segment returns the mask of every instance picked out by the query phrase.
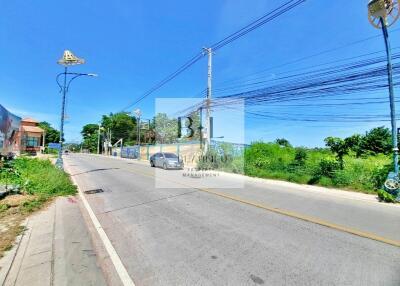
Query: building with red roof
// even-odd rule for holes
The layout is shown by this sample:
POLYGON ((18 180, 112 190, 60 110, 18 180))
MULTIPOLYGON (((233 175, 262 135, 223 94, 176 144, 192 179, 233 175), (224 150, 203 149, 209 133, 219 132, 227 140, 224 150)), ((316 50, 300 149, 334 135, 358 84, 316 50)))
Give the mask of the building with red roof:
POLYGON ((34 119, 30 118, 25 118, 21 120, 20 128, 16 140, 14 147, 17 154, 21 154, 26 153, 35 154, 43 150, 44 150, 45 138, 45 130, 39 127, 39 122, 34 119))

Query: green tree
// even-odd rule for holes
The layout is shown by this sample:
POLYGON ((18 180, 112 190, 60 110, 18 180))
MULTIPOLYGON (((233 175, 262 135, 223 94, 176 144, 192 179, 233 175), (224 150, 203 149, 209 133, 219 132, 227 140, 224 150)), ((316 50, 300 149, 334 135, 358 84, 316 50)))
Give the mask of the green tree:
POLYGON ((296 166, 304 166, 306 162, 308 156, 307 153, 307 149, 300 147, 299 147, 295 149, 295 155, 294 162, 296 166))
POLYGON ((99 126, 96 124, 88 124, 84 126, 83 127, 81 133, 81 134, 83 137, 85 139, 89 137, 94 134, 98 134, 98 130, 99 126))
MULTIPOLYGON (((201 125, 200 112, 198 111, 194 111, 190 113, 188 117, 192 120, 191 124, 189 120, 185 120, 185 123, 183 127, 189 128, 189 123, 191 126, 190 127, 193 132, 193 136, 189 137, 187 135, 186 137, 184 133, 183 136, 181 139, 183 141, 189 141, 196 140, 200 140, 200 135, 201 131, 200 129, 201 125)), ((185 134, 188 135, 189 135, 191 130, 187 129, 188 134, 185 134)))
POLYGON ((380 127, 374 128, 367 132, 365 136, 363 137, 361 145, 362 151, 364 153, 380 154, 379 153, 387 154, 391 153, 392 149, 392 138, 391 133, 389 129, 382 126, 380 127))
MULTIPOLYGON (((136 119, 125 113, 121 112, 116 114, 111 113, 108 115, 103 115, 101 124, 106 130, 110 130, 112 136, 111 137, 112 144, 113 144, 122 138, 126 144, 133 144, 137 139, 137 130, 136 119)), ((144 136, 144 132, 141 133, 141 140, 144 136)))
POLYGON ((95 152, 97 151, 98 139, 98 130, 99 126, 96 124, 88 124, 84 126, 83 127, 81 132, 82 138, 83 136, 83 141, 82 145, 83 149, 87 149, 91 152, 95 152))
POLYGON ((84 139, 82 144, 82 148, 88 150, 92 153, 93 153, 97 152, 98 136, 97 134, 90 134, 84 139))
POLYGON ((178 137, 178 121, 174 119, 170 119, 165 113, 159 113, 155 116, 154 120, 155 124, 156 140, 159 143, 163 144, 174 143, 177 141, 178 137))
POLYGON ((275 143, 283 147, 291 147, 291 145, 289 141, 287 139, 283 138, 280 138, 276 139, 274 143, 275 143))
POLYGON ((64 148, 65 148, 73 152, 78 152, 80 149, 80 144, 74 143, 66 143, 65 145, 64 143, 64 148))
POLYGON ((39 123, 39 127, 45 130, 46 135, 45 138, 46 145, 47 147, 48 143, 58 143, 60 140, 60 132, 52 127, 51 124, 45 121, 39 123))
POLYGON ((345 138, 345 143, 348 148, 355 153, 356 157, 360 157, 363 153, 362 143, 364 138, 363 136, 358 134, 357 134, 352 135, 352 136, 345 138))
POLYGON ((349 149, 346 143, 343 139, 336 137, 327 137, 324 141, 326 145, 326 146, 330 148, 331 152, 335 154, 338 161, 340 165, 340 167, 342 170, 344 166, 344 162, 343 160, 344 156, 348 154, 349 149))

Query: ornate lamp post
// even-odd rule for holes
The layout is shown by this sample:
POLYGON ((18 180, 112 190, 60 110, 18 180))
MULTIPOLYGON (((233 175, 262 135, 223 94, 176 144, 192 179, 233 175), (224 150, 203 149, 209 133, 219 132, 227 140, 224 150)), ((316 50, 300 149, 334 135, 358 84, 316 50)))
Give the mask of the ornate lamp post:
POLYGON ((392 26, 398 19, 400 15, 399 6, 400 8, 400 0, 370 0, 368 6, 368 17, 371 25, 378 29, 382 29, 384 38, 387 57, 387 64, 388 78, 389 92, 391 116, 392 137, 393 153, 394 173, 391 173, 385 183, 385 189, 390 192, 395 191, 400 187, 398 182, 399 178, 398 151, 397 132, 394 94, 393 75, 392 60, 390 43, 389 38, 388 27, 392 26))
POLYGON ((84 64, 86 60, 76 57, 70 50, 65 50, 63 56, 57 63, 64 66, 64 72, 57 75, 56 80, 57 83, 60 88, 60 92, 63 94, 62 99, 61 117, 60 130, 60 147, 58 157, 56 164, 60 169, 63 169, 62 151, 64 135, 64 128, 65 110, 65 106, 66 96, 70 85, 73 80, 78 77, 83 76, 89 76, 94 77, 98 74, 76 73, 72 73, 68 72, 68 67, 70 66, 84 64), (63 83, 64 84, 60 84, 59 79, 62 75, 64 76, 63 83), (69 80, 68 77, 70 75, 72 76, 69 80))

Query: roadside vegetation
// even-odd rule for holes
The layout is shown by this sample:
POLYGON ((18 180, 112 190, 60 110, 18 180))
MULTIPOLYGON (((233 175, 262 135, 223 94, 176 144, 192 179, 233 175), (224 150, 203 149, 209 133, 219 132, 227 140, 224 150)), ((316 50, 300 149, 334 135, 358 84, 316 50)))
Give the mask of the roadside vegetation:
MULTIPOLYGON (((277 139, 273 142, 255 142, 241 149, 233 144, 225 143, 218 144, 216 148, 209 150, 197 163, 197 169, 216 169, 256 177, 283 180, 297 183, 339 188, 368 193, 378 194, 381 200, 388 201, 394 201, 394 197, 389 194, 379 191, 392 167, 392 154, 391 134, 389 129, 384 127, 378 127, 372 129, 364 134, 355 134, 346 138, 328 137, 324 140, 325 148, 294 147, 284 138, 277 139)), ((150 123, 149 130, 143 132, 141 141, 150 144, 158 143, 171 144, 181 142, 177 133, 177 121, 164 114, 157 114, 150 123)), ((120 138, 124 140, 124 145, 135 144, 138 138, 136 133, 137 129, 135 118, 124 113, 117 113, 103 116, 101 123, 102 130, 113 130, 114 141, 120 138)), ((84 139, 83 148, 91 152, 96 152, 97 148, 99 132, 99 124, 89 124, 84 126, 81 133, 84 139)), ((200 136, 197 132, 190 140, 199 140, 200 136)), ((196 114, 192 128, 199 125, 196 114)), ((104 138, 106 131, 102 131, 100 136, 104 138)))
POLYGON ((0 183, 2 192, 6 190, 10 193, 0 200, 0 258, 5 250, 10 249, 15 238, 24 229, 20 225, 27 215, 43 207, 54 197, 59 196, 72 195, 76 193, 76 188, 72 183, 66 173, 58 169, 48 160, 44 160, 21 157, 11 161, 0 162, 1 166, 0 171, 0 183))
MULTIPOLYGON (((371 130, 364 135, 356 135, 343 139, 335 137, 329 137, 325 139, 326 148, 316 148, 294 147, 285 139, 281 138, 272 143, 254 142, 241 151, 235 150, 233 146, 226 143, 221 145, 218 149, 209 151, 205 160, 200 161, 197 167, 201 169, 218 169, 254 177, 276 179, 303 184, 318 185, 328 187, 334 187, 375 194, 379 191, 392 167, 391 144, 391 135, 389 130, 383 127, 379 127, 371 130)), ((387 201, 393 201, 394 197, 387 197, 388 194, 379 192, 381 199, 387 201)))
MULTIPOLYGON (((102 143, 108 136, 110 130, 112 130, 111 144, 115 144, 118 140, 123 139, 124 145, 129 146, 137 144, 139 137, 136 118, 123 112, 113 113, 102 116, 100 125, 93 123, 84 125, 81 132, 83 138, 82 147, 85 150, 91 153, 97 153, 99 135, 102 143)), ((149 121, 143 120, 142 123, 148 125, 140 133, 140 141, 143 144, 171 144, 179 142, 185 142, 200 139, 200 133, 199 129, 200 123, 200 116, 199 112, 193 112, 189 115, 192 120, 191 124, 193 132, 190 137, 182 136, 186 134, 178 135, 178 119, 169 117, 164 113, 158 113, 149 121)), ((189 121, 180 122, 187 125, 189 121)))

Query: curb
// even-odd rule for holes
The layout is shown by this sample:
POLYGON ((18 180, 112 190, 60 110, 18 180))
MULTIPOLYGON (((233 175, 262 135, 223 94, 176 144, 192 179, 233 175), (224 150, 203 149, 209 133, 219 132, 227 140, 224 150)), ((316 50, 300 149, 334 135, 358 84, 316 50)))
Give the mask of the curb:
MULTIPOLYGON (((121 283, 125 286, 135 286, 133 281, 125 267, 122 262, 118 254, 114 248, 105 231, 100 223, 83 193, 76 181, 74 177, 70 176, 71 180, 77 188, 79 197, 89 217, 94 228, 97 232, 98 237, 99 236, 102 243, 111 260, 114 267, 120 279, 121 283)), ((68 174, 70 174, 69 170, 70 171, 68 163, 63 166, 68 174)))

